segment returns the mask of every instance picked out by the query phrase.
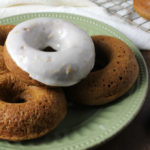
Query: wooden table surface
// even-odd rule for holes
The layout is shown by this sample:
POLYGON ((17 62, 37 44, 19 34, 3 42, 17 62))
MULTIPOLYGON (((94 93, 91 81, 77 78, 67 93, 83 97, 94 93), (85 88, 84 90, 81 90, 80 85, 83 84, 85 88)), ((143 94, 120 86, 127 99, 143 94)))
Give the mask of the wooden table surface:
MULTIPOLYGON (((148 92, 148 93, 144 104, 141 110, 133 121, 123 130, 117 135, 109 141, 105 143, 104 144, 91 149, 92 150, 150 150, 150 86, 148 92)), ((150 76, 150 51, 143 50, 141 51, 146 61, 148 67, 149 73, 150 76)), ((150 84, 150 79, 149 82, 150 84)))

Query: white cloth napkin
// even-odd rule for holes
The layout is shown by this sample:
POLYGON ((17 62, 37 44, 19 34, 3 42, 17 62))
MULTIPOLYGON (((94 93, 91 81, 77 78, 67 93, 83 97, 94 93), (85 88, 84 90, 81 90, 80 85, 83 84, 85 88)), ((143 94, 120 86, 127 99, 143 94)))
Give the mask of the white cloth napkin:
POLYGON ((82 7, 87 7, 94 6, 96 5, 88 0, 0 0, 0 7, 7 7, 18 6, 19 4, 19 6, 23 5, 21 6, 28 5, 40 5, 55 6, 63 6, 61 5, 67 6, 82 7))
POLYGON ((21 14, 25 13, 38 12, 59 12, 72 13, 85 16, 102 21, 105 23, 110 25, 114 27, 123 33, 140 49, 145 49, 150 50, 150 34, 122 20, 118 17, 110 15, 104 8, 98 6, 92 2, 88 0, 0 0, 0 18, 8 17, 9 16, 21 14))

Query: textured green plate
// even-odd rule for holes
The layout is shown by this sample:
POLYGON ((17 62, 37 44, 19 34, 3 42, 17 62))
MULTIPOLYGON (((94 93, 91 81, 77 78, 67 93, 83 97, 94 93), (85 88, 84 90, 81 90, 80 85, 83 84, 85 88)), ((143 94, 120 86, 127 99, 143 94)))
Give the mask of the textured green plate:
POLYGON ((69 106, 69 110, 68 114, 65 119, 54 131, 39 139, 32 140, 23 142, 19 142, 15 143, 6 141, 0 141, 0 150, 28 150, 26 149, 35 150, 62 150, 85 149, 101 143, 105 141, 117 133, 131 121, 135 116, 141 107, 144 101, 148 87, 148 75, 146 66, 143 58, 138 49, 134 46, 132 42, 127 39, 123 34, 119 32, 115 29, 101 22, 88 18, 74 15, 70 14, 56 13, 37 13, 35 14, 28 14, 11 17, 0 20, 0 24, 17 24, 25 20, 37 17, 53 17, 62 18, 70 21, 78 25, 85 30, 91 35, 95 35, 100 34, 113 36, 118 38, 122 40, 129 45, 135 54, 137 58, 140 68, 140 72, 137 81, 130 91, 123 96, 115 102, 108 105, 97 107, 89 107, 73 106, 69 106))

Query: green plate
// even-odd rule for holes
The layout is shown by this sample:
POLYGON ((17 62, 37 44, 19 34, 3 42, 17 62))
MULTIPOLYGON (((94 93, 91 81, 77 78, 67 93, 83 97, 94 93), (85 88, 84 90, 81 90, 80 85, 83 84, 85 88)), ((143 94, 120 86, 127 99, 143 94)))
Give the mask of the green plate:
POLYGON ((126 126, 135 116, 138 112, 142 105, 146 96, 147 91, 148 87, 148 74, 144 59, 139 51, 130 40, 127 39, 123 34, 119 32, 115 29, 101 22, 88 18, 71 14, 57 13, 36 13, 32 14, 27 14, 5 18, 0 20, 0 24, 17 24, 21 22, 32 18, 41 17, 51 17, 62 18, 70 21, 78 25, 89 33, 89 35, 98 35, 98 34, 114 36, 122 40, 129 45, 135 54, 139 64, 140 68, 140 72, 137 81, 131 89, 122 97, 116 101, 108 105, 96 107, 91 107, 71 106, 70 104, 68 114, 63 122, 52 132, 48 134, 41 138, 33 140, 21 142, 16 142, 0 141, 0 150, 28 150, 26 149, 35 150, 64 150, 85 149, 101 143, 107 140, 113 136, 126 126))

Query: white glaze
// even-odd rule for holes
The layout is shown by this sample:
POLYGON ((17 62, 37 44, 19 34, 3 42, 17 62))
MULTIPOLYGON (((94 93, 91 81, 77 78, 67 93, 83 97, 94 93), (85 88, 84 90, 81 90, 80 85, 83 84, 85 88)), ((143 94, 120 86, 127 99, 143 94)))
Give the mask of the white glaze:
POLYGON ((82 79, 86 77, 93 67, 95 59, 95 54, 94 45, 91 39, 86 32, 81 29, 75 25, 71 23, 61 19, 51 18, 38 18, 36 19, 28 20, 16 26, 9 34, 6 41, 6 45, 8 52, 16 64, 24 71, 28 73, 30 77, 34 79, 47 85, 56 86, 69 86, 77 83, 82 79), (45 52, 41 50, 49 46, 56 50, 58 52, 45 52))

